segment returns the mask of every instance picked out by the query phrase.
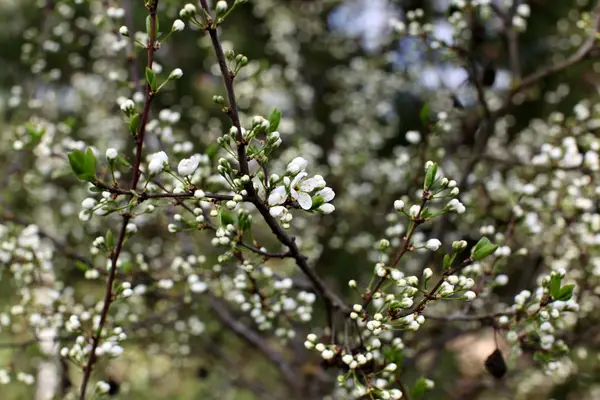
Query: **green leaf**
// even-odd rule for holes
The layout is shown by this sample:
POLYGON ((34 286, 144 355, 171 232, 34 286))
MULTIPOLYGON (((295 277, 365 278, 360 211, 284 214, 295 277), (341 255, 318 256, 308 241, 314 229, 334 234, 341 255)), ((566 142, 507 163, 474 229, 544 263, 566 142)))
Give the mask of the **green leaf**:
POLYGON ((432 163, 432 165, 427 169, 425 178, 424 183, 424 189, 427 190, 432 186, 435 180, 438 168, 438 167, 437 163, 432 163))
POLYGON ((252 221, 250 215, 246 213, 238 215, 238 225, 241 232, 249 231, 251 229, 252 221))
POLYGON ((145 74, 147 83, 148 83, 153 91, 155 91, 157 87, 157 83, 156 74, 148 67, 146 67, 145 74))
POLYGON ((550 293, 554 299, 558 298, 560 294, 561 282, 561 276, 557 274, 555 274, 551 276, 550 285, 550 293))
POLYGON ((45 132, 44 128, 31 123, 26 123, 25 126, 25 130, 32 140, 32 142, 36 143, 40 141, 45 132))
POLYGON ((150 15, 149 14, 146 18, 146 32, 149 38, 150 35, 151 27, 151 22, 152 20, 150 15))
POLYGON ((131 133, 131 134, 136 135, 139 125, 140 119, 140 115, 138 112, 130 117, 129 124, 129 129, 131 133))
POLYGON ((281 118, 281 112, 279 112, 275 107, 269 117, 269 132, 273 132, 276 131, 279 125, 281 118))
POLYGON ((451 268, 456 256, 456 253, 455 253, 451 255, 450 254, 446 254, 443 259, 443 270, 451 268))
POLYGON ((126 167, 130 167, 131 165, 125 158, 120 155, 117 158, 117 162, 121 165, 126 167))
POLYGON ((422 211, 420 216, 422 219, 426 219, 430 217, 432 214, 429 209, 428 207, 424 207, 422 211))
POLYGON ((426 103, 421 109, 419 115, 420 119, 423 124, 423 125, 427 125, 429 122, 430 118, 430 114, 431 108, 429 103, 426 103))
POLYGON ((566 285, 561 288, 558 294, 558 296, 553 296, 556 300, 563 301, 565 301, 570 300, 573 294, 574 286, 576 286, 572 284, 570 285, 566 285))
POLYGON ((107 249, 112 249, 114 245, 114 237, 111 230, 109 229, 106 234, 105 237, 105 242, 107 249))
POLYGON ((411 391, 411 394, 410 398, 416 400, 421 398, 424 394, 427 388, 426 379, 422 376, 415 384, 415 385, 411 391))
POLYGON ((233 224, 234 222, 234 220, 231 214, 224 209, 221 209, 220 218, 221 222, 221 226, 225 226, 229 224, 233 224))
POLYGON ((88 264, 87 264, 81 261, 77 260, 75 262, 75 267, 80 270, 84 272, 85 272, 90 269, 89 268, 88 264))
POLYGON ((95 156, 90 148, 88 148, 85 153, 78 150, 75 150, 69 153, 68 157, 71 168, 78 179, 89 182, 93 182, 97 179, 95 175, 96 163, 95 156))
POLYGON ((473 260, 477 261, 481 260, 494 253, 499 246, 491 243, 487 237, 482 237, 474 247, 471 252, 471 256, 473 260))

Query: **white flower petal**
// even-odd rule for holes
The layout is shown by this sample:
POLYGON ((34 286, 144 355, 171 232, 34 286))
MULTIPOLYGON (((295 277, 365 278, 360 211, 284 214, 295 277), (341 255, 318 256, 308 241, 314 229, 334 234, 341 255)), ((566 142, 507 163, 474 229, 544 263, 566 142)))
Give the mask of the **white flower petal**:
POLYGON ((271 216, 275 217, 276 218, 281 216, 287 213, 287 209, 283 206, 277 206, 270 208, 269 212, 271 216))
POLYGON ((332 204, 328 203, 324 203, 326 204, 323 204, 317 209, 321 212, 325 214, 329 214, 333 212, 335 209, 335 208, 332 204))
POLYGON ((277 186, 271 193, 268 198, 268 204, 271 205, 278 205, 282 204, 286 201, 287 197, 287 195, 286 190, 284 186, 277 186))
POLYGON ((318 183, 318 181, 312 177, 301 182, 299 186, 299 190, 305 192, 309 193, 313 191, 316 187, 318 183))
POLYGON ((329 187, 325 187, 324 189, 320 190, 317 194, 321 196, 325 202, 330 202, 335 196, 335 192, 329 187))
POLYGON ((308 210, 312 207, 312 199, 310 195, 304 192, 298 192, 297 195, 297 199, 296 199, 300 205, 303 209, 308 210))

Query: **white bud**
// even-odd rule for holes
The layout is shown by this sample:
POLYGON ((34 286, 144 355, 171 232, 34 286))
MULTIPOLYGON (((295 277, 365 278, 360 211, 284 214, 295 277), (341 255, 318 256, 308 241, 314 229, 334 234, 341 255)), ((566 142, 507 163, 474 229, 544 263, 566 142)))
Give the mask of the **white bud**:
POLYGON ((431 269, 432 268, 425 268, 423 272, 423 275, 424 279, 428 280, 429 279, 432 277, 433 273, 431 269))
POLYGON ((395 202, 394 200, 394 208, 398 211, 402 211, 404 209, 404 205, 405 207, 404 201, 400 200, 396 200, 395 202))
POLYGON ((228 5, 226 1, 220 0, 222 1, 218 1, 215 8, 216 10, 217 15, 220 15, 224 13, 228 9, 228 5))
POLYGON ((119 33, 123 36, 129 36, 129 32, 127 27, 125 26, 121 26, 119 29, 119 33))
POLYGON ((172 26, 172 31, 175 32, 181 31, 184 30, 185 26, 185 24, 182 20, 178 19, 176 20, 175 20, 172 26))
POLYGON ((110 148, 106 150, 106 156, 107 160, 114 160, 118 155, 118 151, 114 148, 110 148))
POLYGON ((168 78, 168 79, 172 80, 176 80, 182 77, 183 73, 181 69, 179 68, 175 68, 170 74, 168 78))

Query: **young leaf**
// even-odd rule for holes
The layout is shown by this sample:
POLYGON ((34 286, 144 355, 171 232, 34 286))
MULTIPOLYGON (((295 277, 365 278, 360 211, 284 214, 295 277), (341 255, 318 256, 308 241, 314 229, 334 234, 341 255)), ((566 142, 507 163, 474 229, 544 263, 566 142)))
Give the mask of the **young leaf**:
POLYGON ((88 148, 85 153, 78 150, 71 151, 68 155, 68 157, 71 168, 78 179, 83 181, 94 182, 95 180, 95 157, 92 151, 88 148))
POLYGON ((85 263, 81 261, 77 260, 76 262, 75 260, 75 267, 80 270, 84 272, 86 272, 88 269, 89 271, 89 266, 85 263))
POLYGON ((491 243, 487 237, 482 237, 474 247, 471 252, 471 256, 473 260, 477 261, 481 260, 494 253, 499 246, 491 243))
POLYGON ((411 394, 410 398, 416 400, 421 398, 424 394, 427 388, 426 378, 422 377, 414 384, 416 385, 411 389, 411 394))
POLYGON ((573 294, 574 286, 576 286, 572 284, 570 285, 566 285, 561 288, 558 294, 555 298, 554 294, 553 297, 557 300, 561 301, 565 301, 570 300, 573 294))
POLYGON ((282 114, 275 108, 272 112, 269 117, 269 132, 273 132, 277 130, 281 117, 282 114))
POLYGON ((138 112, 130 117, 129 126, 129 127, 131 134, 136 135, 140 120, 140 115, 138 112))
POLYGON ((435 180, 438 168, 438 167, 437 163, 433 163, 427 170, 424 182, 424 189, 427 190, 432 186, 435 180))
POLYGON ((157 87, 157 83, 156 74, 150 68, 146 67, 145 74, 147 83, 148 83, 153 91, 155 91, 157 87))
POLYGON ((226 211, 227 210, 222 209, 220 215, 221 222, 221 226, 225 226, 229 224, 233 224, 234 222, 234 220, 231 214, 226 211))
POLYGON ((106 234, 105 237, 105 242, 107 249, 112 249, 114 245, 114 237, 111 230, 109 229, 106 234))

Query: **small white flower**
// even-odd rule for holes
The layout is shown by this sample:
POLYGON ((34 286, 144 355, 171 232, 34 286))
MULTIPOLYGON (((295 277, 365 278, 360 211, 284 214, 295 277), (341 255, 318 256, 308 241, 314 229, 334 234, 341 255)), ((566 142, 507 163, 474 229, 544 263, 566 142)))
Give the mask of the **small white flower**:
POLYGON ((446 208, 451 211, 455 211, 456 213, 461 214, 465 212, 466 211, 466 207, 457 199, 452 199, 447 203, 446 208))
POLYGON ((415 217, 419 214, 420 210, 420 206, 418 205, 414 205, 410 207, 409 211, 409 215, 414 218, 415 217))
POLYGON ((284 203, 287 199, 287 192, 284 186, 278 186, 271 192, 269 196, 267 201, 269 205, 273 206, 276 205, 280 205, 284 203))
POLYGON ((199 159, 195 156, 189 157, 191 158, 181 160, 178 166, 178 173, 182 176, 189 176, 193 174, 196 169, 197 169, 199 164, 199 159))
POLYGON ((170 74, 168 78, 168 79, 172 80, 176 80, 182 77, 183 73, 181 69, 179 68, 175 68, 170 74))
POLYGON ((295 175, 303 171, 307 167, 308 163, 308 161, 301 157, 296 157, 289 163, 286 170, 292 175, 295 175))
POLYGON ((327 349, 323 351, 322 351, 321 355, 323 359, 328 360, 333 358, 335 354, 332 350, 327 349))
POLYGON ((151 159, 148 167, 150 174, 155 175, 162 171, 166 164, 168 166, 168 155, 163 151, 155 153, 151 156, 151 159))
POLYGON ((182 20, 178 19, 176 20, 175 20, 172 27, 172 31, 175 32, 181 31, 184 30, 185 26, 185 24, 182 20))
POLYGON ((120 109, 125 113, 129 113, 135 109, 135 105, 134 101, 130 99, 127 99, 120 104, 120 109))
POLYGON ((394 363, 389 363, 385 368, 386 371, 393 372, 397 369, 397 365, 394 363))
POLYGON ((217 15, 221 15, 223 13, 228 9, 228 5, 226 1, 222 0, 221 0, 217 2, 216 7, 216 11, 217 15))
POLYGON ((83 209, 89 210, 95 207, 96 203, 96 200, 92 198, 87 198, 82 201, 81 205, 83 209))
POLYGON ((121 26, 119 30, 119 33, 123 36, 129 36, 129 32, 127 27, 125 26, 121 26))
POLYGON ((285 216, 283 215, 287 214, 287 210, 286 207, 282 206, 275 206, 269 209, 269 214, 275 218, 285 216))
POLYGON ((197 198, 204 198, 205 196, 205 192, 202 190, 196 190, 194 193, 194 197, 197 198))
POLYGON ((342 357, 342 360, 345 364, 349 364, 348 365, 354 361, 354 359, 352 355, 351 354, 347 354, 342 357))
POLYGON ((137 232, 137 226, 133 223, 128 223, 126 227, 126 231, 129 233, 133 233, 137 232))
POLYGON ((107 149, 105 154, 108 161, 113 160, 117 158, 118 156, 118 151, 114 148, 111 148, 107 149))
POLYGON ((403 210, 405 205, 404 201, 400 200, 396 200, 395 202, 394 200, 394 207, 397 211, 401 211, 403 210))
POLYGON ((427 241, 425 245, 426 248, 433 251, 437 251, 440 247, 441 246, 441 242, 437 239, 431 239, 427 241))
POLYGON ((318 182, 316 179, 312 178, 306 179, 307 173, 305 172, 299 172, 296 176, 290 183, 290 194, 292 198, 298 202, 301 207, 305 210, 311 209, 312 205, 312 198, 310 194, 315 188, 318 182))
POLYGON ((430 279, 432 277, 433 273, 431 269, 432 268, 425 268, 423 272, 423 275, 424 279, 430 279))
POLYGON ((328 203, 326 203, 320 206, 319 206, 317 210, 325 214, 329 214, 333 212, 335 209, 335 208, 332 204, 328 203))
MULTIPOLYGON (((317 195, 321 196, 326 203, 331 201, 335 197, 335 193, 330 187, 326 187, 316 193, 318 194, 317 195)), ((316 176, 312 179, 314 179, 316 184, 318 181, 317 176, 316 176)))
POLYGON ((191 4, 192 3, 186 3, 183 9, 189 14, 192 15, 196 13, 196 9, 195 5, 191 4))
POLYGON ((476 297, 476 293, 472 291, 468 291, 464 293, 464 297, 465 297, 467 301, 471 301, 475 299, 476 297))

